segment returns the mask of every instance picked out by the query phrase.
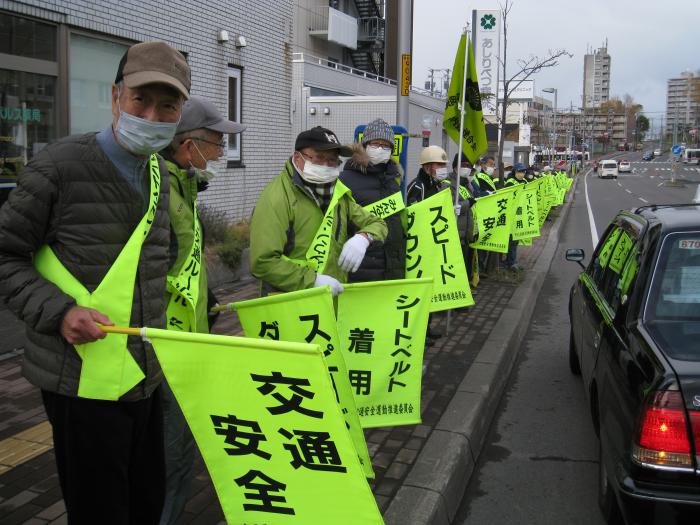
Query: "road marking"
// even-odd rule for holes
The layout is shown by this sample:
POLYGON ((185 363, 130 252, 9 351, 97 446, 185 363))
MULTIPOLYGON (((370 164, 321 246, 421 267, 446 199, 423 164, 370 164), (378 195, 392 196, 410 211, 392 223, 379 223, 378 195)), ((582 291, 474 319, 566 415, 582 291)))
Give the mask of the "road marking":
POLYGON ((617 185, 621 187, 622 187, 622 184, 619 182, 617 182, 617 185))
POLYGON ((659 187, 663 185, 663 182, 662 182, 658 184, 657 187, 659 187))
MULTIPOLYGON (((585 190, 586 202, 588 214, 591 233, 592 243, 592 247, 594 250, 598 242, 598 236, 595 224, 592 210, 588 193, 587 183, 588 175, 584 176, 584 186, 585 190)), ((588 173, 591 174, 590 170, 588 173)))
POLYGON ((626 192, 630 194, 632 193, 629 189, 625 189, 626 192))
POLYGON ((645 199, 641 197, 639 197, 639 200, 645 203, 647 203, 649 202, 645 199))

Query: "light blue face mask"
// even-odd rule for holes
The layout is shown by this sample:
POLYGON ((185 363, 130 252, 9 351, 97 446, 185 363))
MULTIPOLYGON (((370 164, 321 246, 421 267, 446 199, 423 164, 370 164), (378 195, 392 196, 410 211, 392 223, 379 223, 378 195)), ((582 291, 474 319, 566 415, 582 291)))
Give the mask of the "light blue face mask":
POLYGON ((119 108, 119 116, 115 128, 115 134, 121 145, 135 155, 146 156, 161 150, 170 144, 174 137, 179 121, 174 123, 158 122, 149 121, 126 113, 119 108))

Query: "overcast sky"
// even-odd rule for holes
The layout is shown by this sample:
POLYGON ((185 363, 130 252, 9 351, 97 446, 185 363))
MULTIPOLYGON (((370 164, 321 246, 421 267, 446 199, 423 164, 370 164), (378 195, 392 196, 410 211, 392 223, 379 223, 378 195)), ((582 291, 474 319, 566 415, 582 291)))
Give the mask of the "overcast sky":
MULTIPOLYGON (((562 0, 514 0, 508 19, 508 64, 515 66, 517 58, 527 58, 530 54, 545 56, 549 49, 563 48, 573 54, 573 58, 563 57, 559 65, 535 75, 535 94, 552 98, 550 93, 540 93, 543 88, 554 87, 558 89, 558 107, 580 106, 583 81, 583 57, 588 46, 599 47, 608 39, 608 52, 611 56, 611 96, 622 96, 627 93, 643 106, 650 119, 658 119, 665 109, 667 79, 678 76, 685 69, 700 70, 700 0, 590 0, 584 1, 562 0)), ((462 27, 471 19, 471 9, 499 9, 498 0, 479 0, 471 3, 460 0, 414 0, 413 71, 413 84, 422 88, 428 76, 428 68, 452 68, 462 27)))

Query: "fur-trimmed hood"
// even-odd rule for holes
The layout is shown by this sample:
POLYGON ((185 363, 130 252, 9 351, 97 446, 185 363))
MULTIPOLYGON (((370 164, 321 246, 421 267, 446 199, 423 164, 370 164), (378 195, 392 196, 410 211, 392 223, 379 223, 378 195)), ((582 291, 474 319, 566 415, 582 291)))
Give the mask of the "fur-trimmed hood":
MULTIPOLYGON (((344 169, 349 169, 358 171, 364 174, 368 174, 368 170, 376 173, 369 173, 372 174, 377 174, 376 172, 380 171, 379 169, 370 169, 375 167, 370 165, 368 156, 365 147, 359 143, 354 143, 351 145, 352 151, 352 156, 346 163, 344 169)), ((383 172, 394 172, 393 168, 388 166, 391 164, 395 167, 396 173, 391 175, 394 177, 399 177, 403 176, 403 171, 401 165, 396 163, 390 159, 387 164, 387 170, 380 170, 383 172)))

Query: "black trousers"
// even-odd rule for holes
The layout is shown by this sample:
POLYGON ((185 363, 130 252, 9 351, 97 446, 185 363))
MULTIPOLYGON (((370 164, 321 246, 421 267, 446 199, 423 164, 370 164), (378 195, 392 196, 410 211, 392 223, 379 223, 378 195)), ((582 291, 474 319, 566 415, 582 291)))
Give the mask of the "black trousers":
POLYGON ((43 401, 53 432, 54 447, 60 483, 70 525, 96 524, 108 525, 141 525, 158 524, 163 505, 165 483, 161 395, 159 387, 150 398, 134 402, 106 401, 69 397, 42 390, 43 401))

